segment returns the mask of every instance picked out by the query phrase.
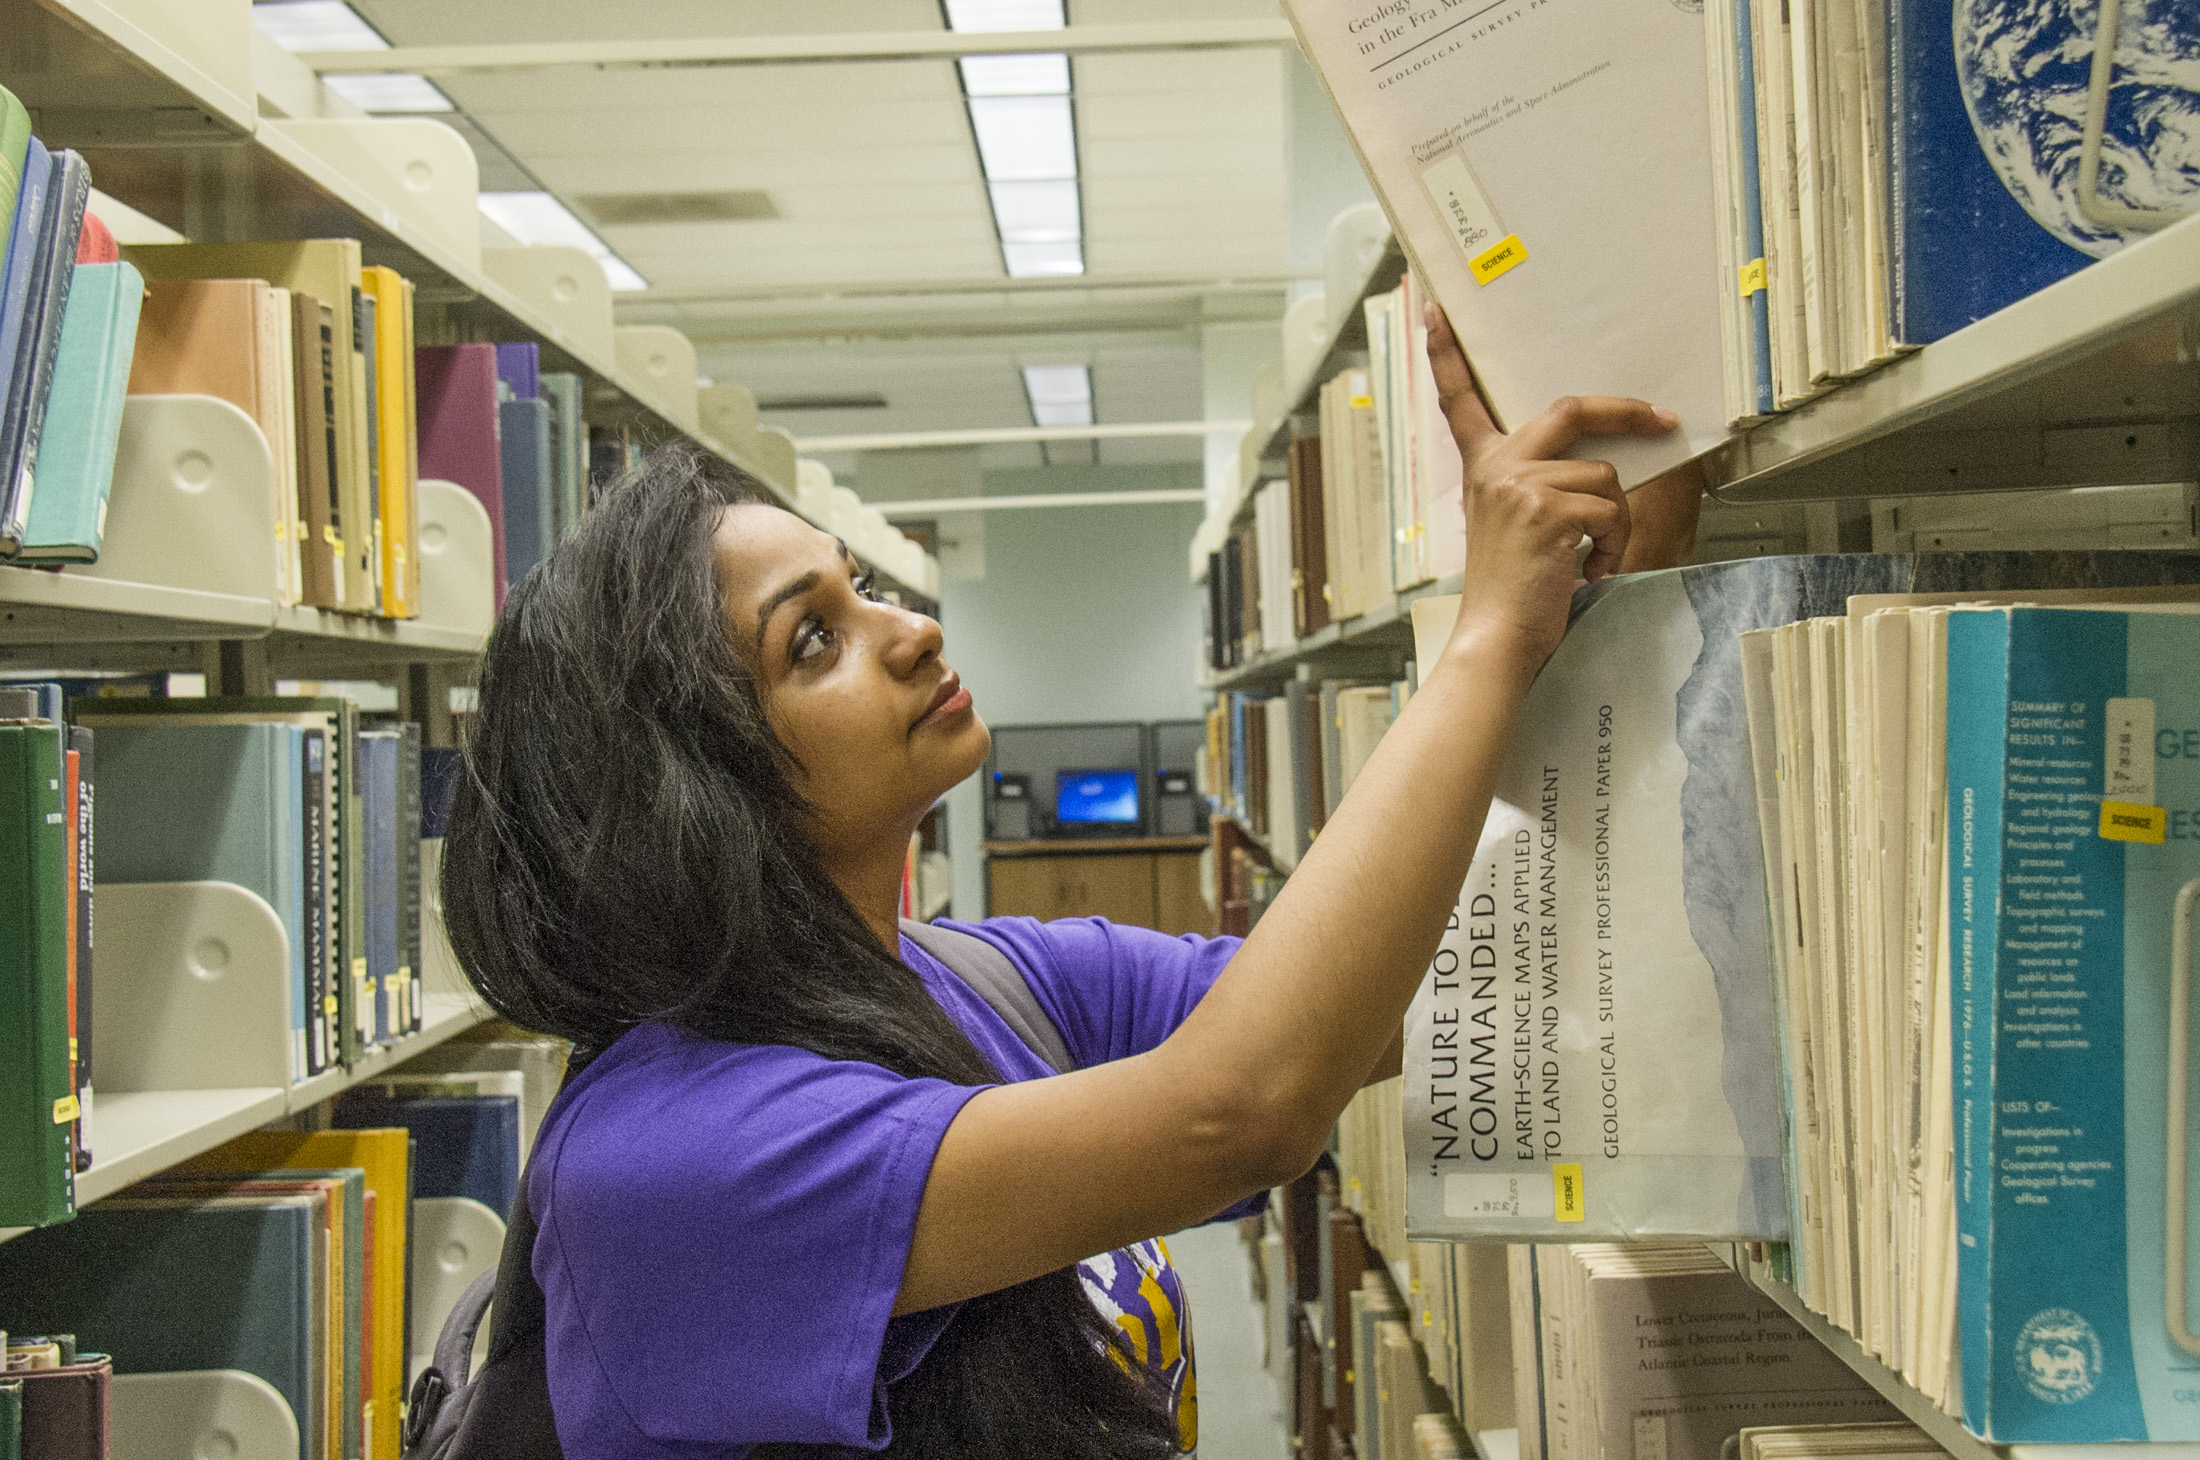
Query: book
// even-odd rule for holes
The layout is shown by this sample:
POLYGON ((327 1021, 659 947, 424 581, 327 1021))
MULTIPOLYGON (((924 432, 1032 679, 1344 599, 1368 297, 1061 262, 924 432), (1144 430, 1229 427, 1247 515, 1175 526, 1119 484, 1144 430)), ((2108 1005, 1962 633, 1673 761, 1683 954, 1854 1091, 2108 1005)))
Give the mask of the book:
POLYGON ((500 609, 508 582, 506 527, 500 447, 495 346, 486 344, 417 347, 415 353, 418 400, 419 470, 423 477, 451 481, 472 493, 486 509, 491 528, 497 604, 500 609))
POLYGON ((1590 439, 1582 454, 1612 461, 1630 487, 1727 439, 1704 28, 1701 10, 1596 3, 1521 11, 1501 26, 1466 10, 1370 9, 1336 0, 1286 0, 1297 36, 1341 116, 1414 271, 1453 319, 1497 424, 1510 430, 1565 393, 1636 396, 1678 411, 1681 427, 1666 439, 1590 439))
POLYGON ((363 294, 372 300, 371 362, 367 373, 372 389, 379 541, 376 572, 385 617, 417 618, 419 585, 417 420, 413 286, 394 270, 377 264, 361 269, 363 294))
POLYGON ((52 155, 35 237, 15 236, 9 250, 24 246, 30 253, 23 308, 0 424, 0 557, 20 552, 35 494, 39 452, 63 321, 74 275, 74 258, 89 187, 89 172, 79 154, 66 150, 52 155))
POLYGON ((330 391, 336 430, 336 484, 343 511, 336 529, 344 575, 343 609, 352 613, 372 613, 375 599, 367 569, 373 549, 371 527, 376 515, 369 497, 368 424, 365 413, 364 355, 354 335, 357 319, 354 299, 361 282, 360 246, 355 239, 272 242, 132 244, 123 253, 149 281, 193 279, 253 279, 310 296, 330 307, 330 391))
POLYGON ((143 291, 143 281, 130 263, 76 264, 54 368, 47 422, 41 444, 37 485, 17 559, 29 563, 97 562, 101 544, 143 291))
POLYGON ((81 726, 67 727, 67 753, 76 764, 72 882, 74 891, 75 980, 71 1055, 79 1107, 74 1165, 79 1175, 91 1165, 90 1136, 93 1105, 94 916, 96 849, 96 758, 94 733, 81 726))
POLYGON ((305 1460, 334 1460, 326 1439, 329 1249, 325 1198, 307 1195, 177 1198, 142 1195, 135 1191, 86 1208, 75 1220, 0 1244, 0 1292, 7 1293, 8 1321, 30 1330, 94 1335, 121 1374, 224 1368, 253 1373, 277 1389, 297 1417, 305 1460))
POLYGON ((332 310, 325 302, 302 290, 291 290, 292 357, 297 414, 293 447, 296 459, 297 502, 285 505, 294 513, 293 534, 299 548, 299 601, 317 607, 337 610, 345 606, 342 539, 344 521, 337 433, 338 417, 334 394, 334 331, 332 310))
POLYGON ((2200 1420, 2176 1400, 2194 1351, 2185 1287, 2188 1197, 2167 1176, 2185 1166, 2187 971, 2200 862, 2200 772, 2188 750, 2199 745, 2200 701, 2190 670, 2200 643, 2200 616, 2191 610, 2100 607, 1989 607, 1950 613, 1947 625, 1947 890, 1955 998, 1956 1183, 1963 1409, 1967 1426, 1982 1437, 2005 1442, 2200 1439, 2200 1420))
POLYGON ((405 956, 401 932, 399 829, 399 786, 400 738, 396 730, 360 730, 358 738, 361 793, 365 811, 362 840, 365 863, 366 906, 365 911, 366 990, 370 1008, 371 1042, 382 1045, 406 1030, 411 997, 399 972, 405 956))
POLYGON ((588 433, 580 376, 566 372, 542 372, 538 378, 542 397, 553 409, 552 427, 555 498, 553 541, 560 541, 577 527, 586 508, 588 479, 588 433))
POLYGON ((399 1416, 405 1389, 409 1318, 408 1215, 411 1198, 411 1141, 404 1129, 306 1131, 263 1131, 246 1134, 174 1168, 179 1174, 241 1171, 359 1169, 364 1176, 368 1215, 365 1222, 372 1251, 367 1320, 370 1353, 363 1363, 364 1386, 369 1460, 399 1460, 399 1416))
POLYGON ((27 108, 12 92, 0 86, 0 260, 5 258, 12 229, 18 195, 23 179, 28 149, 33 136, 27 108))
POLYGON ((99 876, 111 883, 222 881, 242 887, 263 899, 282 921, 291 951, 292 1079, 301 1080, 315 1072, 313 1027, 316 1015, 308 966, 309 934, 304 881, 306 862, 302 732, 297 727, 263 722, 237 725, 120 723, 100 726, 105 792, 98 804, 98 836, 107 853, 99 876))
POLYGON ((1312 437, 1294 437, 1289 448, 1289 494, 1291 505, 1291 560, 1294 631, 1302 638, 1329 625, 1331 600, 1326 549, 1324 482, 1320 441, 1312 437))
POLYGON ((0 1226, 29 1226, 66 1221, 76 1211, 71 1126, 78 1104, 72 1084, 68 1045, 67 950, 75 910, 66 852, 63 787, 65 737, 59 724, 41 720, 0 723, 0 837, 5 837, 9 853, 0 859, 0 999, 6 1002, 0 1022, 0 1226))
POLYGON ((402 1126, 414 1136, 414 1195, 424 1197, 468 1197, 481 1203, 502 1219, 509 1220, 520 1177, 519 1100, 511 1096, 384 1096, 369 1088, 355 1087, 339 1096, 333 1109, 337 1128, 360 1130, 402 1126))
MULTIPOLYGON (((35 267, 39 258, 38 240, 54 178, 51 156, 36 136, 28 136, 20 160, 20 182, 14 191, 3 262, 0 266, 0 428, 4 426, 26 327, 33 319, 35 267)), ((0 474, 0 510, 5 508, 13 494, 14 479, 0 474)), ((0 455, 0 468, 5 466, 5 457, 0 455)))
MULTIPOLYGON (((1741 632, 1841 612, 1852 594, 1994 589, 2025 582, 2174 582, 2194 576, 2191 557, 2106 553, 1774 557, 1613 578, 1577 591, 1570 629, 1528 694, 1458 911, 1408 1017, 1406 1136, 1411 1230, 1422 1236, 1576 1239, 1592 1236, 1777 1239, 1791 1232, 1782 1149, 1785 1080, 1739 639, 1741 632)), ((1429 598, 1412 609, 1421 662, 1433 662, 1457 606, 1429 598)))
POLYGON ((75 261, 79 265, 111 264, 120 261, 119 245, 107 225, 94 213, 86 210, 80 231, 75 261))
POLYGON ((204 394, 229 402, 251 417, 269 444, 275 491, 275 516, 270 526, 279 594, 297 602, 303 555, 293 553, 299 462, 291 400, 295 390, 290 353, 294 329, 272 286, 256 278, 216 279, 158 279, 147 286, 133 350, 128 388, 131 395, 204 394))
POLYGON ((1601 1455, 1663 1453, 1673 1460, 1720 1460, 1723 1447, 1742 1426, 1817 1421, 1884 1423, 1900 1418, 1892 1406, 1797 1323, 1699 1244, 1580 1245, 1535 1247, 1538 1354, 1515 1356, 1515 1370, 1530 1368, 1540 1376, 1540 1419, 1548 1460, 1592 1460, 1601 1455))
POLYGON ((73 1363, 9 1371, 9 1382, 19 1387, 21 1453, 28 1460, 105 1460, 109 1453, 112 1361, 106 1354, 72 1354, 73 1363))
POLYGON ((506 567, 510 581, 517 581, 546 556, 556 540, 554 531, 555 495, 551 406, 541 398, 521 398, 499 402, 498 411, 506 567))
POLYGON ((497 374, 515 400, 533 400, 540 397, 539 347, 534 342, 513 342, 496 344, 497 374))

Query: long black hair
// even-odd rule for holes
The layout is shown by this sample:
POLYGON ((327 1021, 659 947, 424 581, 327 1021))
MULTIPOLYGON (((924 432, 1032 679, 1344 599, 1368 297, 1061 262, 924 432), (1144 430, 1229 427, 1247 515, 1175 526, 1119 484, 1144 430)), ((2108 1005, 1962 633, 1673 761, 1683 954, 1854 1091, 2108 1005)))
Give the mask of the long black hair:
MULTIPOLYGON (((836 888, 813 846, 791 756, 769 728, 758 684, 728 628, 711 535, 724 508, 769 499, 753 478, 689 447, 662 448, 607 493, 572 534, 510 591, 481 665, 479 701, 447 833, 441 892, 449 938, 472 984, 503 1017, 598 1052, 639 1023, 656 1020, 699 1038, 800 1047, 828 1058, 871 1062, 901 1074, 978 1085, 1001 1076, 836 888)), ((968 1302, 917 1370, 889 1389, 893 1456, 1125 1458, 1171 1454, 1176 1442, 1160 1386, 1087 1299, 1068 1267, 968 1302)), ((757 1454, 805 1454, 811 1446, 769 1446, 757 1454)))

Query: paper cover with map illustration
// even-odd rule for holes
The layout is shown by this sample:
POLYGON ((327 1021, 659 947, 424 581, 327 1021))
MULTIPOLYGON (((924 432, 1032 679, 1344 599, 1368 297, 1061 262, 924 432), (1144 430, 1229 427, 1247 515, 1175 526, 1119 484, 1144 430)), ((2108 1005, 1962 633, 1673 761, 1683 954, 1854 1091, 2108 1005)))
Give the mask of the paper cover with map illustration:
POLYGON ((1720 277, 1702 0, 1285 0, 1304 50, 1323 79, 1414 266, 1455 323, 1498 423, 1510 430, 1562 394, 1638 396, 1679 412, 1681 428, 1664 440, 1596 439, 1580 454, 1613 460, 1629 487, 1727 439, 1720 290, 1735 283, 1720 277))

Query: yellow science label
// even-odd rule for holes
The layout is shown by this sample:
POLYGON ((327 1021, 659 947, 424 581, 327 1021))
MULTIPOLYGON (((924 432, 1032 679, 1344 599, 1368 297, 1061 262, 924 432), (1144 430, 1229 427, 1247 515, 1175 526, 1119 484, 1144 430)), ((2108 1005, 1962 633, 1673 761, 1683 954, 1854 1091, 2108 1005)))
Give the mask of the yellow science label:
POLYGON ((1739 268, 1739 293, 1746 298, 1767 288, 1767 271, 1765 259, 1760 256, 1739 268))
POLYGON ((1518 236, 1507 231, 1484 190, 1462 156, 1453 150, 1423 169, 1421 177, 1432 203, 1448 227, 1475 280, 1485 286, 1526 260, 1528 251, 1518 236))
POLYGON ((1554 1220, 1558 1222, 1583 1222, 1586 1218, 1585 1185, 1582 1166, 1577 1163, 1563 1163, 1552 1166, 1554 1209, 1554 1220))
POLYGON ((2167 808, 2139 804, 2104 800, 2100 806, 2098 834, 2102 839, 2158 845, 2165 844, 2168 819, 2167 808))

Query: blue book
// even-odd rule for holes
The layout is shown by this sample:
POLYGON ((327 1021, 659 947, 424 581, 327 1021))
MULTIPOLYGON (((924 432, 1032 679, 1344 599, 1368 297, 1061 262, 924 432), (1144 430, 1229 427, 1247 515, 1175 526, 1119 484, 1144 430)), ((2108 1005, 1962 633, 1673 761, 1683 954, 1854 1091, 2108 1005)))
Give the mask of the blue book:
POLYGON ((14 364, 0 416, 0 555, 14 555, 22 546, 34 493, 38 454, 64 318, 75 269, 75 255, 89 191, 89 173, 80 155, 66 150, 53 156, 30 264, 25 312, 16 344, 14 364))
POLYGON ((475 1199, 509 1221, 520 1178, 519 1098, 511 1095, 479 1096, 457 1095, 392 1096, 369 1086, 346 1091, 334 1104, 335 1129, 406 1128, 414 1137, 414 1195, 420 1197, 463 1197, 475 1199))
POLYGON ((497 376, 506 384, 515 399, 528 400, 538 398, 541 394, 539 378, 539 348, 534 342, 497 344, 496 348, 497 376))
POLYGON ((455 748, 423 747, 421 751, 421 779, 419 838, 441 840, 445 835, 460 776, 464 773, 463 752, 455 748))
POLYGON ((257 894, 277 913, 288 936, 292 968, 291 1031, 294 1080, 317 1068, 308 1051, 308 924, 306 906, 303 732, 296 726, 265 722, 226 725, 136 724, 103 722, 98 730, 100 784, 94 811, 100 882, 225 881, 257 894))
POLYGON ((554 495, 550 406, 537 398, 501 401, 498 405, 507 583, 517 584, 553 547, 554 495))
MULTIPOLYGON (((45 200, 53 179, 50 155, 36 136, 30 137, 8 234, 4 265, 0 263, 0 419, 4 419, 6 404, 11 392, 23 330, 30 313, 33 266, 38 255, 37 237, 45 209, 45 200)), ((0 477, 0 508, 8 495, 6 480, 0 477)))
POLYGON ((1947 647, 1950 949, 1955 1000, 1959 1312, 1966 1424, 1993 1442, 2200 1441, 2193 1371, 2200 1366, 2189 1210, 2192 1192, 2168 1190, 2172 1109, 2189 1100, 2191 1079, 2166 1087, 2187 1040, 2171 989, 2186 982, 2193 903, 2200 892, 2200 625, 2200 615, 2170 611, 2011 608, 1952 613, 1947 647), (2183 1292, 2168 1289, 2173 1243, 2183 1292))
POLYGON ((401 948, 399 906, 398 789, 400 738, 396 730, 360 731, 359 736, 360 789, 364 804, 363 851, 365 861, 367 985, 374 1043, 386 1043, 399 1031, 396 1004, 400 987, 401 948))
MULTIPOLYGON (((1927 344, 2065 277, 2145 233, 2110 226, 2088 216, 2077 193, 2097 9, 2042 9, 1969 0, 1891 0, 1888 12, 1892 72, 1890 161, 1895 324, 1898 338, 1909 344, 1927 344)), ((2128 63, 2140 56, 2137 13, 2126 10, 2127 31, 2108 108, 2100 188, 2104 202, 2175 212, 2192 208, 2200 187, 2178 142, 2193 126, 2193 93, 2128 63)), ((2146 14, 2146 54, 2187 55, 2200 40, 2191 8, 2157 7, 2146 14)))
POLYGON ((46 424, 39 450, 36 484, 19 559, 28 562, 96 562, 99 554, 144 285, 136 269, 127 262, 75 266, 55 362, 46 424))
POLYGON ((1760 183, 1755 80, 1756 73, 1749 6, 1745 1, 1732 6, 1737 48, 1739 133, 1742 233, 1740 252, 1747 281, 1743 285, 1752 343, 1751 382, 1756 414, 1769 415, 1775 408, 1769 318, 1769 291, 1765 271, 1765 246, 1760 183))

